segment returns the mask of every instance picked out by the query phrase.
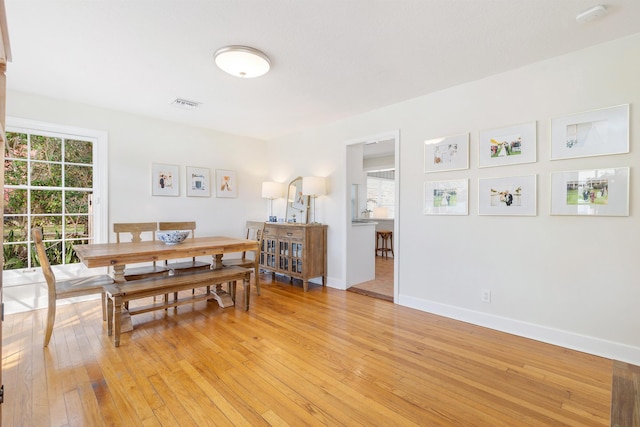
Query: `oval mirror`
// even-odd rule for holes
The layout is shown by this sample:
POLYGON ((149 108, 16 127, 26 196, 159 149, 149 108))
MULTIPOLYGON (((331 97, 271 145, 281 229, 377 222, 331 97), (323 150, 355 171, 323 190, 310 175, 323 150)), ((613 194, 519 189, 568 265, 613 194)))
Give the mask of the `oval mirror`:
POLYGON ((309 195, 302 195, 302 177, 297 177, 291 181, 288 187, 286 213, 286 223, 299 223, 306 224, 308 220, 309 208, 309 195))

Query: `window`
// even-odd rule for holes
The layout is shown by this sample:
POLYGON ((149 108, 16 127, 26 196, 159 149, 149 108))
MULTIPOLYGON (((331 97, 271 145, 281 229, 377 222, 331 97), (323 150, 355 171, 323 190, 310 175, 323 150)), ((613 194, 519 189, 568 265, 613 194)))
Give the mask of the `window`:
POLYGON ((8 118, 5 153, 4 220, 3 238, 4 271, 30 269, 38 266, 31 238, 30 230, 34 227, 42 227, 48 255, 52 265, 71 265, 79 262, 71 246, 80 243, 105 241, 106 222, 105 205, 100 203, 102 194, 106 194, 106 179, 101 176, 106 170, 106 133, 80 129, 62 128, 57 126, 8 118), (16 127, 15 123, 25 125, 16 127))
POLYGON ((387 215, 382 217, 395 218, 395 172, 392 170, 388 171, 367 172, 367 209, 373 211, 377 208, 387 208, 387 215))

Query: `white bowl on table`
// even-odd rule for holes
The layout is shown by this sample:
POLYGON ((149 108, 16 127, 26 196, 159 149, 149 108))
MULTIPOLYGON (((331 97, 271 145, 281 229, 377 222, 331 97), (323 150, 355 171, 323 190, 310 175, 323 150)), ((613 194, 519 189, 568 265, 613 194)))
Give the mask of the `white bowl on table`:
POLYGON ((188 236, 190 232, 189 230, 175 230, 171 231, 157 231, 156 234, 157 239, 168 245, 174 245, 182 243, 188 236))

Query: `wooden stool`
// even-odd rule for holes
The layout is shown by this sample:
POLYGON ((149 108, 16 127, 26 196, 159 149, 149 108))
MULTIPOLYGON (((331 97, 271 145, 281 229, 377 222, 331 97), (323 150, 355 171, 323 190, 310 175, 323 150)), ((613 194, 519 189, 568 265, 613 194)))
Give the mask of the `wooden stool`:
POLYGON ((391 252, 392 256, 394 256, 393 247, 393 232, 389 230, 377 230, 376 233, 376 249, 375 253, 377 257, 379 251, 381 252, 381 256, 388 258, 388 252, 391 252))

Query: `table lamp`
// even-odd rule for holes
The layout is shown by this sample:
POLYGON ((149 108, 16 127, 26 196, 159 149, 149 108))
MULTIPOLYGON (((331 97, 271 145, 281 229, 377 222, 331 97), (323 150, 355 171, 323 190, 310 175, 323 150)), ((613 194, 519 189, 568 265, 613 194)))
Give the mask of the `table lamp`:
POLYGON ((273 200, 282 197, 282 184, 275 182, 262 182, 262 198, 269 199, 270 207, 269 212, 270 222, 272 218, 272 204, 273 200))
POLYGON ((305 195, 309 195, 313 200, 313 219, 312 224, 319 224, 315 221, 316 219, 315 211, 316 203, 316 198, 321 195, 326 195, 326 185, 324 177, 303 177, 302 186, 302 193, 305 195))

